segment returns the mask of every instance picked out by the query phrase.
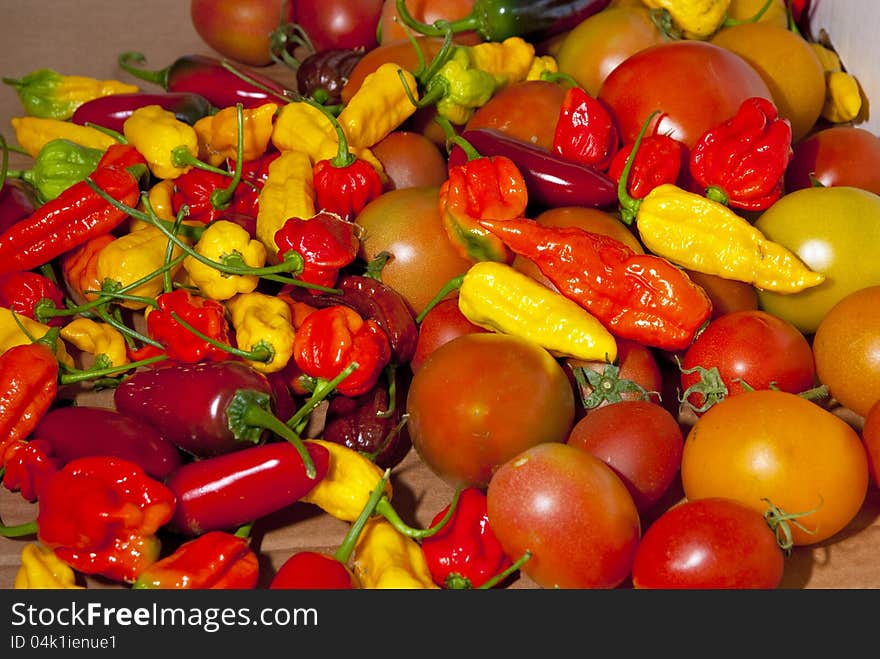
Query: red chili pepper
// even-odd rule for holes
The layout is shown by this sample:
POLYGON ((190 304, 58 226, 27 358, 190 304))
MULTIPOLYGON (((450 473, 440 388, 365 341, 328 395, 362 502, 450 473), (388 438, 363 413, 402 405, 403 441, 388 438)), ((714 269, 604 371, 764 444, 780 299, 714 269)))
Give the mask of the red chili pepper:
POLYGON ((391 357, 390 342, 385 332, 377 322, 363 319, 355 310, 343 305, 335 305, 317 310, 308 315, 296 332, 294 343, 294 359, 298 367, 308 376, 330 380, 337 376, 352 362, 358 362, 358 368, 338 384, 337 391, 344 396, 359 396, 373 388, 391 357))
MULTIPOLYGON (((158 309, 152 310, 147 314, 147 326, 150 337, 161 343, 170 359, 181 362, 193 363, 205 360, 218 361, 229 359, 229 353, 194 334, 180 324, 171 314, 176 313, 187 323, 205 335, 225 345, 230 345, 228 323, 225 317, 225 307, 219 302, 192 294, 184 289, 177 289, 171 292, 161 294, 157 298, 158 309)), ((153 346, 147 346, 137 353, 137 357, 141 359, 163 352, 153 346)))
POLYGON ((602 101, 593 97, 581 87, 571 87, 566 91, 556 124, 552 149, 567 159, 605 171, 619 148, 619 137, 617 128, 611 114, 602 101))
POLYGON ((630 247, 607 235, 588 232, 576 227, 557 227, 545 226, 529 220, 512 220, 503 222, 484 221, 482 225, 497 235, 515 252, 533 261, 560 292, 589 311, 614 335, 666 350, 679 350, 689 346, 696 333, 711 317, 712 304, 704 289, 692 282, 684 272, 662 257, 650 254, 637 254, 630 247))
POLYGON ((303 258, 303 271, 297 276, 301 281, 328 287, 333 287, 337 279, 340 269, 352 263, 357 256, 360 244, 356 234, 357 225, 332 212, 322 211, 310 218, 304 219, 295 217, 289 218, 273 237, 278 248, 278 258, 283 259, 285 254, 290 251, 298 252, 303 258))
POLYGON ((743 102, 733 117, 703 134, 695 145, 690 155, 690 173, 696 183, 706 190, 706 196, 731 207, 747 210, 764 210, 782 196, 785 171, 793 155, 791 125, 787 119, 779 118, 776 106, 766 98, 752 97, 743 102))
MULTIPOLYGON (((268 177, 268 168, 273 161, 280 156, 280 152, 272 149, 256 159, 248 161, 242 163, 241 184, 237 187, 226 213, 234 216, 237 215, 256 219, 259 205, 259 195, 268 177)), ((235 170, 235 162, 230 160, 227 164, 227 168, 230 172, 235 170)))
POLYGON ((134 168, 134 174, 136 177, 138 172, 137 167, 147 167, 147 162, 143 155, 132 144, 126 144, 120 143, 110 145, 104 153, 96 168, 113 167, 125 169, 134 168))
POLYGON ((223 190, 228 186, 230 181, 229 177, 219 173, 196 168, 192 168, 174 179, 174 190, 172 194, 172 208, 176 215, 185 204, 188 208, 189 212, 185 219, 208 224, 219 218, 223 212, 222 208, 215 207, 211 196, 218 190, 223 190))
POLYGON ((60 467, 60 461, 52 452, 52 447, 47 441, 40 439, 34 439, 29 441, 17 440, 8 444, 0 462, 4 467, 2 484, 10 491, 19 491, 22 497, 29 502, 33 502, 39 499, 40 493, 48 480, 60 467))
MULTIPOLYGON (((435 584, 448 589, 462 589, 477 588, 512 565, 510 558, 505 554, 489 523, 485 493, 476 487, 464 488, 451 518, 435 535, 422 539, 421 546, 435 584)), ((432 527, 440 522, 449 509, 448 505, 434 517, 431 523, 432 527)))
MULTIPOLYGON (((58 385, 59 366, 52 349, 45 343, 38 341, 33 343, 25 344, 11 347, 0 355, 0 456, 4 451, 13 441, 26 439, 49 409, 56 397, 58 385)), ((49 337, 58 332, 56 329, 49 332, 49 337)))
POLYGON ((504 156, 474 157, 460 165, 449 167, 447 180, 440 186, 439 197, 440 212, 446 232, 455 249, 463 256, 474 261, 490 260, 507 262, 513 257, 501 241, 478 223, 482 219, 507 220, 524 216, 528 201, 528 193, 522 174, 512 160, 504 156))
POLYGON ((358 585, 353 572, 350 568, 334 556, 315 551, 300 551, 289 557, 281 566, 270 583, 269 589, 283 589, 300 590, 327 589, 332 590, 357 589, 358 585))
MULTIPOLYGON (((687 160, 687 147, 681 142, 665 134, 653 134, 642 139, 632 165, 628 180, 628 192, 634 198, 639 199, 643 198, 656 187, 662 184, 676 184, 687 160)), ((617 153, 608 168, 608 174, 615 182, 619 182, 635 143, 624 145, 617 153)))
POLYGON ((36 192, 32 185, 20 179, 9 179, 8 177, 0 189, 0 233, 4 232, 13 225, 33 214, 39 204, 36 197, 36 192))
POLYGON ((155 532, 170 520, 175 508, 175 496, 168 487, 146 475, 138 465, 116 457, 96 456, 81 458, 71 461, 49 479, 40 493, 39 513, 37 518, 38 540, 55 551, 58 557, 79 572, 104 576, 115 581, 132 583, 141 572, 158 558, 161 546, 155 532))
POLYGON ((124 123, 136 109, 149 105, 158 105, 164 109, 173 112, 177 120, 193 125, 199 119, 209 115, 216 110, 205 98, 198 94, 187 92, 165 93, 150 93, 137 92, 97 97, 78 106, 71 118, 71 122, 78 125, 93 124, 122 133, 124 129, 124 123))
MULTIPOLYGON (((64 295, 60 288, 51 280, 47 277, 37 273, 28 271, 15 271, 0 274, 0 307, 5 307, 21 315, 35 320, 35 308, 42 299, 49 299, 54 307, 60 308, 64 307, 64 295)), ((65 323, 61 316, 54 316, 45 323, 51 326, 59 326, 65 323)))
POLYGON ((256 586, 259 575, 259 562, 247 539, 224 531, 210 531, 180 545, 173 553, 157 561, 140 573, 132 585, 132 589, 252 589, 256 586))

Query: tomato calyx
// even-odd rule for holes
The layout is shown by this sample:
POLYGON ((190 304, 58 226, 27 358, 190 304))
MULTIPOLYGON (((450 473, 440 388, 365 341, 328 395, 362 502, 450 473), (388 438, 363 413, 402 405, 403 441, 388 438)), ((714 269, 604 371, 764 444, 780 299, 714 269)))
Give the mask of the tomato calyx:
POLYGON ((806 533, 813 535, 817 531, 809 529, 797 521, 798 518, 814 513, 822 506, 822 502, 815 508, 808 511, 797 513, 788 513, 778 507, 766 498, 760 499, 768 504, 769 508, 763 515, 768 524, 775 535, 780 548, 786 556, 790 556, 794 544, 790 524, 792 524, 806 533))
MULTIPOLYGON (((729 390, 722 377, 718 368, 714 366, 708 369, 702 366, 698 365, 688 369, 682 367, 680 361, 676 358, 681 374, 690 374, 695 373, 699 374, 699 380, 687 387, 679 396, 679 401, 682 410, 700 414, 704 413, 715 404, 725 399, 729 395, 729 390), (702 396, 702 403, 698 406, 691 401, 691 396, 695 394, 702 396)), ((749 386, 743 382, 744 389, 749 386)))
POLYGON ((574 367, 572 371, 578 386, 579 395, 584 408, 588 410, 593 409, 604 403, 611 403, 623 401, 623 394, 630 393, 638 394, 639 399, 651 401, 653 396, 660 396, 659 392, 649 391, 635 381, 626 379, 620 377, 620 367, 608 362, 601 373, 583 366, 574 367))

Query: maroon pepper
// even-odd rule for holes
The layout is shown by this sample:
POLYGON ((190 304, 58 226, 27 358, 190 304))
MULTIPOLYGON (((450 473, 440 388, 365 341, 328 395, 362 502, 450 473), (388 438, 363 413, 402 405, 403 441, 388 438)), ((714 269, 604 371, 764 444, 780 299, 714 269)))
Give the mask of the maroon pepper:
POLYGON ((32 185, 19 179, 6 179, 0 190, 0 234, 5 233, 10 227, 32 215, 37 208, 38 204, 35 190, 32 185))
POLYGON ((157 105, 173 113, 178 120, 191 125, 200 119, 211 114, 216 110, 207 99, 199 94, 190 92, 139 93, 117 94, 99 97, 81 104, 71 117, 71 122, 79 125, 92 124, 122 133, 125 122, 136 109, 149 105, 157 105))

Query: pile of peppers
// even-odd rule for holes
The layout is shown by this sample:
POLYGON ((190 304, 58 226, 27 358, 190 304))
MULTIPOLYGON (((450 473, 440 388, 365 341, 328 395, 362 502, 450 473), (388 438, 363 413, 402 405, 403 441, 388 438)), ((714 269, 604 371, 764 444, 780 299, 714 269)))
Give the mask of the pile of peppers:
MULTIPOLYGON (((33 521, 0 527, 2 536, 23 539, 15 588, 83 588, 94 577, 136 589, 339 589, 366 588, 483 589, 505 586, 532 555, 506 556, 491 528, 484 490, 458 488, 425 528, 406 521, 393 505, 394 471, 411 449, 403 410, 421 323, 429 310, 454 289, 463 318, 481 329, 515 335, 544 346, 554 357, 616 363, 620 340, 673 352, 686 349, 712 316, 712 301, 685 269, 792 293, 822 282, 792 254, 758 234, 736 211, 763 210, 780 197, 791 150, 791 128, 767 99, 753 98, 689 149, 669 136, 643 132, 635 142, 623 145, 610 112, 525 39, 559 33, 608 3, 514 2, 498 15, 478 9, 461 21, 419 24, 397 0, 401 20, 416 33, 442 39, 434 57, 410 71, 394 63, 381 64, 348 99, 305 96, 268 78, 209 57, 188 54, 153 72, 137 51, 118 56, 120 70, 161 90, 39 69, 20 79, 2 79, 19 93, 23 112, 11 122, 18 150, 32 159, 30 166, 10 170, 5 138, 0 193, 0 482, 37 511, 33 521), (429 106, 447 135, 448 170, 437 200, 442 233, 469 267, 416 316, 403 296, 381 281, 382 262, 363 261, 358 214, 391 187, 374 146, 429 106), (566 86, 551 151, 518 141, 498 129, 464 127, 477 110, 507 85, 531 79, 566 86), (332 551, 299 551, 266 575, 252 531, 264 518, 292 506, 314 507, 348 526, 332 551), (532 219, 537 209, 578 205, 615 212, 648 248, 644 254, 605 234, 541 225, 532 219), (532 261, 553 286, 546 286, 512 267, 516 256, 532 261), (74 400, 82 391, 112 391, 112 409, 74 400), (474 29, 483 42, 460 46, 453 36, 474 29), (695 251, 684 234, 700 236, 706 248, 695 251)), ((646 1, 685 35, 698 35, 724 17, 676 14, 677 3, 646 1)), ((847 109, 836 105, 825 116, 846 117, 847 109)))

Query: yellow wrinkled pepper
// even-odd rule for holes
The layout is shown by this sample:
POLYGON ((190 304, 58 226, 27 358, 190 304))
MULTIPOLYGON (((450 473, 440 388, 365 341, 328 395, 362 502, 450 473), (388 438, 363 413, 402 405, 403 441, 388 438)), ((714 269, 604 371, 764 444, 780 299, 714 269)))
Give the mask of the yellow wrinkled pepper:
POLYGON ((614 361, 617 355, 616 340, 595 317, 580 305, 506 264, 494 261, 481 261, 471 266, 463 277, 458 297, 459 309, 470 322, 486 329, 527 339, 542 346, 555 356, 564 356, 587 360, 614 361))
MULTIPOLYGON (((218 166, 228 158, 236 159, 238 140, 238 109, 234 106, 230 106, 198 120, 193 126, 199 139, 199 158, 214 166, 218 166)), ((243 108, 242 113, 243 139, 243 154, 242 158, 244 162, 256 159, 265 153, 274 129, 274 118, 279 104, 269 102, 254 108, 243 108)))
POLYGON ((483 42, 470 47, 470 56, 473 66, 490 74, 496 78, 496 90, 513 83, 525 80, 535 60, 535 49, 533 45, 517 35, 506 39, 501 42, 483 42))
POLYGON ((833 123, 846 123, 857 118, 862 108, 863 102, 860 86, 856 78, 842 69, 842 65, 838 56, 834 51, 821 44, 812 42, 811 46, 821 62, 825 74, 826 88, 825 100, 821 114, 823 118, 833 123))
MULTIPOLYGON (((211 260, 224 263, 231 257, 235 257, 236 265, 243 265, 255 268, 264 267, 266 259, 266 249, 260 241, 252 239, 248 231, 236 223, 226 220, 218 220, 207 226, 193 249, 199 254, 211 260)), ((240 275, 224 273, 192 256, 187 256, 183 262, 183 266, 192 282, 205 297, 220 301, 227 300, 240 293, 249 293, 255 290, 260 281, 257 275, 240 275)))
POLYGON ((77 317, 61 328, 60 333, 62 338, 82 351, 93 355, 97 358, 104 354, 108 362, 107 367, 123 365, 129 363, 125 340, 120 331, 106 323, 100 323, 84 317, 77 317))
POLYGON ((174 113, 157 105, 148 105, 136 109, 123 124, 123 132, 126 139, 144 156, 153 175, 160 179, 174 179, 190 169, 191 165, 175 165, 173 153, 175 149, 182 148, 195 159, 199 156, 199 146, 197 133, 193 127, 177 118, 174 113))
POLYGON ((269 348, 273 354, 269 361, 245 360, 255 370, 265 373, 273 373, 283 369, 292 356, 295 335, 290 308, 283 299, 258 292, 251 292, 237 295, 226 302, 226 307, 230 314, 238 348, 248 352, 256 350, 262 346, 269 348))
POLYGON ((18 95, 26 113, 30 116, 63 120, 70 119, 80 105, 92 100, 109 95, 133 93, 140 91, 137 86, 116 80, 100 80, 95 78, 77 75, 65 75, 51 69, 44 68, 32 72, 19 79, 3 78, 3 82, 13 87, 18 95))
POLYGON ((641 0, 647 8, 665 10, 669 14, 675 27, 681 30, 683 37, 687 39, 706 39, 715 33, 726 19, 731 0, 641 0))
POLYGON ((398 532, 388 521, 381 517, 373 517, 367 521, 358 539, 354 552, 352 566, 355 575, 364 589, 436 589, 440 588, 432 580, 429 568, 420 544, 414 540, 398 532))
MULTIPOLYGON (((365 507, 373 491, 383 476, 384 471, 368 458, 357 451, 339 443, 318 439, 308 439, 306 443, 320 444, 330 452, 330 458, 328 472, 322 480, 307 494, 300 500, 316 505, 337 519, 352 522, 357 519, 365 507)), ((390 500, 392 493, 392 485, 387 481, 384 495, 390 500)))
POLYGON ((56 556, 54 550, 37 542, 31 542, 24 545, 21 552, 21 563, 14 580, 14 589, 84 589, 75 583, 76 574, 71 567, 56 556))
POLYGON ((92 127, 75 124, 69 121, 46 118, 32 117, 14 117, 10 119, 19 146, 31 156, 36 158, 45 144, 57 138, 66 139, 83 147, 104 150, 117 143, 113 137, 92 127))
MULTIPOLYGON (((34 340, 42 338, 51 328, 47 325, 17 313, 6 307, 0 307, 0 354, 15 346, 29 344, 34 340), (21 326, 25 327, 23 331, 21 326)), ((67 352, 65 344, 59 336, 55 344, 55 355, 59 362, 69 366, 73 366, 73 360, 67 352)))
POLYGON ((300 151, 284 151, 269 165, 267 178, 259 195, 259 202, 256 223, 256 235, 266 248, 269 261, 277 261, 278 247, 274 239, 276 233, 290 217, 297 217, 307 219, 315 215, 315 193, 313 183, 313 165, 308 155, 300 151))
MULTIPOLYGON (((123 287, 138 281, 152 273, 156 274, 125 294, 153 298, 162 292, 164 282, 163 274, 155 272, 164 265, 169 240, 156 226, 148 226, 116 238, 99 252, 96 263, 96 273, 99 281, 103 283, 107 280, 116 282, 123 287)), ((131 300, 118 300, 119 305, 132 310, 138 310, 150 306, 145 302, 131 300)), ((176 258, 183 252, 179 246, 173 244, 171 258, 176 258)), ((172 278, 181 269, 181 263, 176 263, 169 271, 172 278)), ((180 237, 185 243, 186 238, 180 237)))
POLYGON ((820 284, 826 277, 821 273, 812 271, 793 253, 782 245, 769 240, 749 222, 724 205, 700 195, 686 191, 672 184, 663 184, 653 189, 639 204, 636 219, 639 236, 647 249, 679 266, 695 271, 753 284, 758 288, 783 293, 794 293, 820 284))
POLYGON ((530 81, 537 80, 544 80, 544 73, 557 73, 559 69, 557 59, 550 55, 542 55, 544 56, 535 57, 526 76, 526 80, 530 81))

